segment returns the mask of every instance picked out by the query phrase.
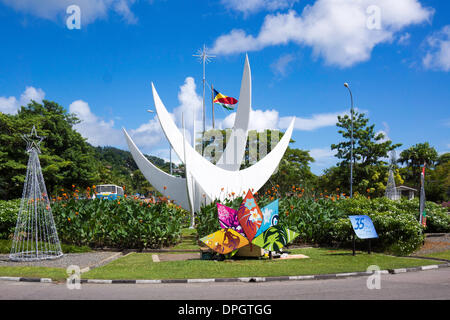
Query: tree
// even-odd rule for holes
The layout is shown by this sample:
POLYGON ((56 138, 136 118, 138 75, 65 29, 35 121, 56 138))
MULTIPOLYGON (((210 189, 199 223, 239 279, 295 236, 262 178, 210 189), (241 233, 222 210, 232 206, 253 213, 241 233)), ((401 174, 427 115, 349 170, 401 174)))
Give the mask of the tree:
MULTIPOLYGON (((309 155, 309 151, 287 148, 277 170, 260 190, 261 193, 275 185, 279 186, 278 190, 282 193, 289 192, 292 185, 304 185, 311 184, 316 177, 311 171, 309 164, 315 160, 309 155)), ((240 168, 242 170, 249 167, 266 156, 276 145, 282 138, 284 133, 277 130, 271 130, 267 129, 262 131, 249 130, 243 161, 240 168)), ((229 130, 210 130, 204 133, 203 145, 204 149, 203 156, 214 163, 219 159, 221 154, 216 154, 216 150, 224 150, 227 143, 227 138, 231 131, 229 130)), ((199 151, 202 141, 201 139, 196 139, 196 149, 199 151)), ((290 143, 296 142, 291 139, 290 143)))
POLYGON ((423 143, 419 143, 401 152, 400 157, 398 160, 399 163, 406 165, 406 180, 411 184, 419 188, 420 188, 420 177, 421 167, 425 162, 428 168, 432 168, 438 159, 438 154, 434 147, 431 147, 428 142, 423 143))
POLYGON ((440 156, 437 160, 434 167, 430 168, 426 170, 425 179, 425 191, 427 200, 431 201, 440 202, 444 202, 449 201, 450 197, 450 153, 445 153, 440 156))
POLYGON ((401 146, 401 144, 393 144, 391 140, 387 140, 383 132, 375 133, 375 125, 369 125, 369 120, 364 113, 359 113, 354 111, 353 130, 353 159, 351 157, 351 117, 347 115, 338 117, 337 127, 341 128, 338 132, 345 140, 337 144, 332 144, 331 149, 337 151, 336 157, 341 159, 336 168, 328 172, 338 179, 333 182, 338 182, 342 185, 338 186, 341 190, 349 191, 350 179, 350 161, 353 160, 354 166, 353 171, 353 179, 354 191, 364 193, 371 189, 378 190, 380 194, 385 185, 383 184, 387 164, 383 159, 387 158, 389 152, 401 146))
POLYGON ((315 160, 309 155, 309 151, 298 149, 287 148, 286 152, 281 160, 277 171, 265 185, 262 189, 262 192, 270 188, 274 185, 278 185, 278 189, 281 194, 284 194, 290 191, 293 185, 305 187, 312 185, 315 180, 316 176, 311 172, 309 164, 315 160))
POLYGON ((97 179, 99 162, 95 159, 93 148, 87 144, 84 138, 71 127, 79 121, 74 115, 66 112, 63 107, 54 102, 44 100, 42 104, 33 101, 25 107, 22 106, 17 115, 0 114, 0 154, 1 160, 0 173, 3 178, 2 184, 1 197, 5 199, 18 198, 24 181, 26 165, 25 143, 20 136, 29 132, 34 124, 39 135, 46 137, 41 146, 42 153, 40 159, 48 190, 50 192, 62 187, 71 189, 72 184, 83 187, 91 185, 97 179))

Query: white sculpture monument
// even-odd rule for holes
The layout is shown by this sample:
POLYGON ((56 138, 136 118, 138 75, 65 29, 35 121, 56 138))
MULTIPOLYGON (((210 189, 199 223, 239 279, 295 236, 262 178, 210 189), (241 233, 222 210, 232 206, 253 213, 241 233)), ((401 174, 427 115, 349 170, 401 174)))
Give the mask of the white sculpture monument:
POLYGON ((153 84, 152 89, 155 106, 159 121, 165 135, 180 160, 185 164, 186 172, 186 178, 176 177, 166 173, 155 166, 141 153, 125 129, 123 129, 130 151, 138 167, 152 186, 165 196, 175 201, 179 205, 192 213, 191 228, 193 224, 193 213, 199 211, 202 205, 207 205, 215 199, 222 201, 230 194, 241 195, 249 190, 256 192, 264 185, 277 168, 289 144, 294 126, 295 117, 291 122, 283 137, 271 152, 258 162, 250 167, 239 171, 245 152, 251 108, 251 74, 249 62, 246 55, 244 70, 241 85, 239 103, 233 128, 225 149, 217 163, 213 164, 196 151, 190 144, 186 143, 183 120, 183 133, 179 130, 160 98, 153 84))

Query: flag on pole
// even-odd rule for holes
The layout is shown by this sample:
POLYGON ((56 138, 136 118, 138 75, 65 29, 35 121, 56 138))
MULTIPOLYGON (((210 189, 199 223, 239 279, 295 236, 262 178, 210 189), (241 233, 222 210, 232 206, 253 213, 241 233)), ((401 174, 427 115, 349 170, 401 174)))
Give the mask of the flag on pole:
POLYGON ((423 167, 421 175, 421 180, 420 199, 420 203, 419 207, 420 215, 420 222, 422 226, 426 227, 426 220, 425 201, 425 191, 424 187, 425 179, 425 168, 426 164, 424 164, 423 167))
POLYGON ((228 110, 234 110, 234 106, 238 101, 238 100, 232 97, 229 97, 218 92, 217 90, 213 89, 214 93, 214 96, 213 103, 219 104, 228 110))

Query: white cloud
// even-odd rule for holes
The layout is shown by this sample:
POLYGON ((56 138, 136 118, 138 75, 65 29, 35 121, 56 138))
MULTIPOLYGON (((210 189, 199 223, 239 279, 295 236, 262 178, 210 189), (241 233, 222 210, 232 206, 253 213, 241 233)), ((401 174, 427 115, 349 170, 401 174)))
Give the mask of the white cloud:
POLYGON ((243 30, 235 29, 228 33, 217 38, 211 51, 217 54, 231 54, 243 52, 260 50, 268 46, 283 45, 292 42, 302 46, 306 45, 312 47, 314 57, 322 57, 327 64, 348 67, 361 62, 369 60, 373 49, 378 44, 392 41, 396 33, 408 26, 429 21, 434 13, 433 9, 423 7, 418 0, 380 0, 376 1, 370 0, 317 0, 314 4, 306 6, 300 16, 294 9, 284 13, 270 14, 266 16, 257 36, 249 35, 243 30), (375 3, 380 10, 380 28, 369 28, 368 23, 373 17, 373 13, 366 10, 375 3))
POLYGON ((383 130, 379 130, 375 135, 378 136, 380 133, 383 134, 384 137, 376 143, 383 143, 387 141, 391 140, 389 136, 390 128, 387 122, 382 122, 384 128, 383 130))
POLYGON ((335 163, 335 157, 336 151, 332 150, 329 148, 313 148, 315 149, 311 149, 309 153, 311 157, 315 158, 315 163, 318 165, 325 164, 329 164, 329 163, 334 161, 335 163))
POLYGON ((279 77, 283 77, 287 75, 289 71, 288 66, 289 68, 290 63, 295 60, 295 58, 293 54, 284 54, 279 57, 271 66, 271 68, 275 75, 279 77))
POLYGON ((196 86, 194 78, 190 77, 186 77, 184 84, 180 88, 178 94, 179 106, 174 109, 172 115, 175 121, 180 129, 182 128, 182 118, 184 115, 184 120, 186 132, 186 139, 191 142, 191 133, 193 129, 194 119, 195 119, 196 132, 202 131, 203 123, 201 119, 202 111, 202 97, 196 91, 196 86))
POLYGON ((147 122, 141 125, 136 129, 131 129, 130 133, 135 143, 146 150, 150 150, 154 146, 159 144, 163 139, 164 135, 158 120, 156 116, 147 122))
POLYGON ((439 31, 427 37, 426 42, 428 46, 429 50, 425 56, 422 61, 425 68, 428 69, 437 70, 450 71, 450 25, 447 25, 439 31))
POLYGON ((311 171, 316 174, 319 175, 323 173, 323 170, 328 168, 334 165, 336 165, 337 161, 336 156, 335 158, 336 151, 332 150, 328 147, 323 147, 325 148, 315 148, 310 150, 309 153, 312 158, 314 158, 315 162, 311 163, 311 171))
POLYGON ((221 0, 221 3, 226 7, 233 10, 244 13, 244 15, 255 13, 262 10, 266 10, 271 11, 287 9, 292 7, 296 3, 300 0, 244 0, 246 1, 238 0, 221 0))
POLYGON ((29 85, 21 95, 19 99, 13 96, 8 97, 0 97, 0 112, 7 114, 16 114, 21 106, 25 106, 33 100, 38 103, 41 103, 45 96, 45 92, 39 88, 37 89, 29 85))
MULTIPOLYGON (((249 130, 263 131, 267 129, 277 129, 278 127, 279 116, 278 111, 274 110, 251 110, 250 115, 249 130)), ((218 127, 223 129, 232 128, 234 124, 236 113, 234 112, 228 115, 223 121, 219 122, 218 127)))
POLYGON ((20 107, 18 102, 16 98, 12 96, 8 97, 0 97, 0 112, 7 114, 13 114, 17 113, 19 107, 20 107))
POLYGON ((93 114, 88 103, 82 100, 76 100, 69 105, 69 112, 77 115, 81 122, 75 125, 74 129, 79 132, 82 136, 86 138, 89 143, 95 146, 116 146, 123 145, 123 137, 121 131, 114 128, 114 121, 111 120, 107 122, 93 114))
POLYGON ((410 33, 406 32, 406 33, 400 36, 397 42, 399 43, 397 44, 404 45, 408 45, 410 43, 411 35, 410 33))
POLYGON ((54 21, 62 21, 66 16, 66 10, 69 5, 78 5, 81 10, 81 26, 91 23, 98 19, 105 19, 110 11, 114 12, 123 18, 128 23, 136 23, 137 19, 131 11, 130 8, 137 0, 38 0, 0 0, 4 4, 11 7, 17 11, 35 16, 41 18, 54 21))
MULTIPOLYGON (((252 111, 251 109, 249 130, 255 130, 262 131, 266 129, 273 129, 286 130, 292 120, 292 116, 284 117, 280 117, 278 111, 274 110, 261 110, 257 109, 252 111)), ((331 126, 335 126, 338 120, 337 116, 343 116, 350 113, 347 110, 342 112, 330 113, 314 114, 309 118, 297 117, 294 126, 294 130, 305 131, 311 131, 322 128, 331 126)), ((235 120, 236 113, 234 111, 224 119, 218 122, 218 128, 232 128, 235 120)))
MULTIPOLYGON (((312 131, 321 128, 331 126, 335 126, 338 121, 337 116, 343 116, 350 113, 347 110, 342 112, 330 113, 315 114, 310 117, 311 118, 296 117, 295 126, 295 130, 306 131, 312 131)), ((291 117, 282 117, 279 122, 279 127, 282 129, 286 129, 291 121, 291 117)))

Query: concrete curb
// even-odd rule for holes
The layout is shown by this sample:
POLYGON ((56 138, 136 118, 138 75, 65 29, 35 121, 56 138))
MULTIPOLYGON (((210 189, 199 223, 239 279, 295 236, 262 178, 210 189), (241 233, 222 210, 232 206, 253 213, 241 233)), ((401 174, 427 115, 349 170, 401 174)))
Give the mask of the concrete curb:
MULTIPOLYGON (((277 281, 291 281, 316 280, 341 279, 351 277, 357 277, 370 276, 376 272, 350 272, 348 273, 326 274, 311 275, 289 276, 261 277, 219 278, 191 279, 172 279, 150 280, 115 280, 93 279, 81 279, 79 283, 106 284, 157 284, 180 283, 188 284, 189 283, 225 283, 238 282, 251 283, 277 281)), ((381 274, 396 274, 421 271, 433 270, 450 267, 450 263, 444 263, 444 264, 395 269, 381 270, 378 272, 381 274)), ((37 278, 15 277, 0 277, 0 280, 8 281, 29 282, 53 283, 57 282, 47 278, 37 278)))

